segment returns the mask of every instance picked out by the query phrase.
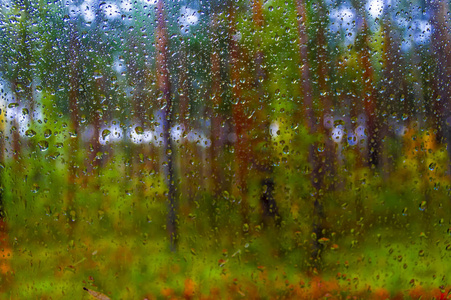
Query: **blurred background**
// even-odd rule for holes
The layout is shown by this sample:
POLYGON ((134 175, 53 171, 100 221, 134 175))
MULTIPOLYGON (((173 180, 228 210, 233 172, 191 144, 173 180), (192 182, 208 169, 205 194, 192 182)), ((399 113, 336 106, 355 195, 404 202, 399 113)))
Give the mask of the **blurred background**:
POLYGON ((451 143, 451 84, 450 1, 441 0, 371 0, 367 1, 321 0, 219 0, 53 1, 1 0, 0 17, 0 220, 0 287, 6 298, 76 299, 237 298, 369 298, 418 297, 448 299, 451 250, 451 143))

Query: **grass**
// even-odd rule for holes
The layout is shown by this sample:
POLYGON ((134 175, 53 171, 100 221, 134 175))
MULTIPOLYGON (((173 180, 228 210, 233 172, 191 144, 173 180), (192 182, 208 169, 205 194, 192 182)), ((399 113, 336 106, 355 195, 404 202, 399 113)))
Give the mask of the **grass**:
MULTIPOLYGON (((77 187, 73 199, 69 199, 64 155, 56 160, 44 157, 36 158, 39 153, 26 156, 19 164, 9 161, 4 167, 4 185, 14 187, 5 190, 5 206, 8 231, 0 259, 2 299, 95 299, 96 291, 114 299, 258 299, 343 299, 428 298, 447 299, 450 286, 448 275, 451 271, 451 239, 448 228, 450 205, 448 191, 449 181, 440 168, 429 171, 429 179, 417 172, 406 181, 405 177, 416 165, 410 160, 403 161, 388 178, 372 175, 369 170, 349 171, 346 184, 335 191, 326 192, 323 199, 326 215, 324 248, 322 252, 321 270, 313 269, 310 254, 312 247, 311 218, 312 204, 306 191, 304 175, 289 171, 289 181, 278 180, 276 194, 283 219, 280 229, 270 222, 263 225, 258 201, 257 185, 251 181, 249 192, 251 210, 250 223, 244 226, 239 211, 239 196, 225 193, 215 199, 206 191, 197 192, 192 200, 180 192, 179 203, 179 243, 177 252, 170 251, 166 223, 166 188, 162 177, 142 166, 133 166, 127 171, 120 153, 96 171, 96 175, 81 175, 76 180, 77 187), (363 202, 363 216, 357 217, 358 198, 363 202)), ((426 160, 434 159, 440 164, 440 155, 426 160)))

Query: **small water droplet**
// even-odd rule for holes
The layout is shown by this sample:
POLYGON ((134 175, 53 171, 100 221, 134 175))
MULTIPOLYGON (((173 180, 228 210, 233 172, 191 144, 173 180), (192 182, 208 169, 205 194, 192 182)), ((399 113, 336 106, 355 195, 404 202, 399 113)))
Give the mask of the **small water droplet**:
POLYGON ((34 130, 30 129, 28 129, 25 133, 26 136, 30 138, 35 136, 36 134, 36 132, 34 130))
POLYGON ((402 211, 402 215, 405 216, 407 215, 407 207, 405 207, 402 211))
POLYGON ((138 125, 135 129, 135 132, 138 134, 143 134, 144 132, 143 128, 139 126, 138 125))
POLYGON ((424 211, 426 209, 427 203, 426 201, 422 201, 419 206, 420 211, 424 211))
POLYGON ((323 238, 318 239, 318 243, 322 244, 323 245, 327 244, 327 243, 331 240, 325 237, 321 237, 323 238))
POLYGON ((102 131, 102 137, 105 141, 105 138, 109 136, 111 133, 111 131, 107 129, 106 129, 102 131))
POLYGON ((283 149, 283 153, 285 154, 289 154, 289 148, 287 144, 283 149))
POLYGON ((41 151, 45 151, 48 150, 49 145, 47 141, 43 140, 44 141, 40 141, 38 144, 39 147, 41 151))
POLYGON ((52 131, 50 129, 46 129, 44 132, 44 136, 46 139, 50 137, 52 135, 52 131))
POLYGON ((40 187, 38 184, 34 183, 31 190, 32 193, 37 193, 39 191, 40 187))

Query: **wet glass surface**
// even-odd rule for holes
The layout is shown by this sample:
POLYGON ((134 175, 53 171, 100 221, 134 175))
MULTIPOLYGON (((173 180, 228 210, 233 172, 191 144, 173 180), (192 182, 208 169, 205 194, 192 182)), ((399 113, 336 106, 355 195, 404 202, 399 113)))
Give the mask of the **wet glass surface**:
POLYGON ((450 2, 442 0, 305 1, 301 0, 219 0, 53 1, 0 0, 0 291, 5 299, 430 299, 449 299, 451 266, 451 112, 451 61, 450 2))

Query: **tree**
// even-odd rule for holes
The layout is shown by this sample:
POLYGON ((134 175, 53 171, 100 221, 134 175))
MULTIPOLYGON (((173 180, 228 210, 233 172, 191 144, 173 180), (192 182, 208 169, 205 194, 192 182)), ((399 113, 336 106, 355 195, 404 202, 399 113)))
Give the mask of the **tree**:
POLYGON ((263 178, 260 183, 262 190, 260 200, 263 211, 263 218, 264 222, 269 217, 276 219, 276 224, 280 225, 281 219, 276 202, 273 195, 275 186, 273 175, 272 159, 271 155, 270 116, 270 101, 269 97, 265 97, 266 92, 263 85, 267 78, 266 70, 264 69, 265 61, 265 55, 262 49, 263 29, 265 22, 263 15, 263 5, 261 0, 251 0, 254 35, 254 44, 253 63, 254 67, 253 82, 253 86, 255 90, 255 102, 260 105, 257 115, 256 121, 254 128, 257 128, 255 145, 254 156, 254 166, 263 173, 263 178))
POLYGON ((247 91, 251 90, 249 83, 251 80, 250 75, 247 71, 246 53, 245 49, 241 48, 239 42, 240 38, 240 34, 236 29, 237 15, 238 5, 230 2, 228 10, 228 22, 229 26, 228 39, 229 65, 231 86, 233 102, 232 107, 232 115, 234 130, 236 137, 235 147, 236 161, 236 184, 240 192, 241 204, 241 214, 243 219, 243 223, 249 224, 249 205, 247 197, 248 189, 246 180, 250 159, 249 138, 248 133, 250 120, 247 118, 245 110, 247 104, 250 100, 247 91))
MULTIPOLYGON (((438 138, 448 145, 447 147, 448 155, 451 158, 451 115, 449 112, 451 100, 451 87, 449 83, 451 82, 451 46, 449 42, 451 38, 449 28, 449 13, 450 11, 449 2, 441 0, 439 1, 427 1, 430 8, 432 32, 431 41, 431 52, 433 55, 435 65, 434 80, 434 92, 436 99, 433 112, 436 117, 436 122, 435 127, 438 133, 438 138)), ((451 175, 451 159, 450 160, 448 171, 451 175)))
POLYGON ((174 172, 174 164, 173 160, 174 150, 173 143, 170 135, 170 131, 172 127, 172 97, 168 62, 169 54, 169 44, 163 0, 159 0, 157 4, 157 14, 156 19, 157 25, 155 37, 156 49, 156 58, 157 84, 159 91, 158 98, 162 113, 161 119, 163 131, 163 169, 168 191, 167 199, 168 205, 167 227, 170 239, 171 250, 175 251, 177 243, 177 214, 176 191, 176 178, 174 172))

